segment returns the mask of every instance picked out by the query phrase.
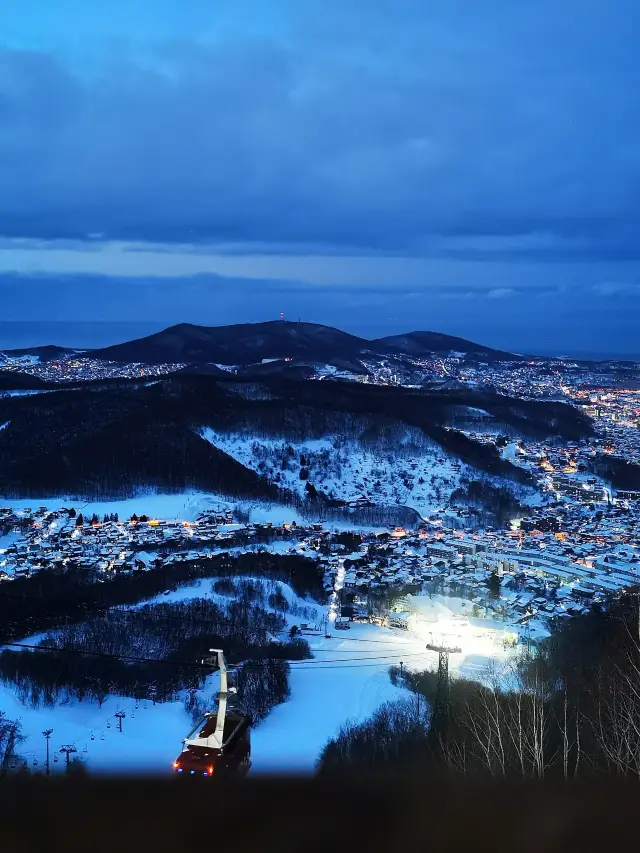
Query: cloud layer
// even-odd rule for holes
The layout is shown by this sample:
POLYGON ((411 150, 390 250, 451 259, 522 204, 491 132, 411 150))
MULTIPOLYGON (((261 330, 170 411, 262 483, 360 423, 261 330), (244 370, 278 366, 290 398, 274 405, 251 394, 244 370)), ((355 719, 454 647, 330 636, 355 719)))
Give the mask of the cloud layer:
POLYGON ((476 3, 405 0, 322 0, 221 3, 215 18, 209 1, 131 3, 138 29, 126 31, 126 17, 115 15, 103 38, 104 16, 87 16, 86 5, 66 0, 68 31, 62 48, 50 14, 33 38, 0 50, 0 235, 13 237, 146 240, 160 243, 211 241, 270 244, 290 252, 295 245, 419 253, 557 257, 637 257, 635 228, 640 209, 640 102, 637 97, 640 69, 635 40, 640 13, 635 0, 607 4, 593 0, 520 4, 505 0, 476 3), (91 62, 81 61, 78 44, 91 44, 91 62))
POLYGON ((3 319, 200 321, 210 323, 268 319, 284 311, 372 336, 415 328, 442 330, 505 348, 635 352, 640 321, 640 145, 640 55, 637 50, 640 10, 637 0, 535 0, 131 0, 31 0, 4 10, 0 40, 0 292, 3 319))

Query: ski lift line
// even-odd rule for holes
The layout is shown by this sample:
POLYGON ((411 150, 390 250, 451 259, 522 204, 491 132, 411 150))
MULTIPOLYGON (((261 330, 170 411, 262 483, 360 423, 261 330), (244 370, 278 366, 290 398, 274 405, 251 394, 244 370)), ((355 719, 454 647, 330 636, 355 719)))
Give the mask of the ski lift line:
MULTIPOLYGON (((371 666, 383 666, 392 660, 425 656, 423 652, 406 654, 382 656, 376 659, 370 658, 343 658, 328 660, 323 659, 296 661, 287 661, 293 670, 298 671, 303 669, 324 668, 349 668, 341 666, 334 666, 338 664, 345 664, 371 666), (365 664, 357 663, 360 661, 373 661, 365 664)), ((210 671, 210 667, 206 665, 195 664, 187 662, 168 661, 150 658, 141 658, 124 656, 108 653, 94 652, 83 650, 61 649, 16 643, 7 645, 23 647, 52 652, 103 657, 140 662, 160 663, 170 665, 187 667, 210 671)), ((260 665, 248 663, 248 662, 244 664, 252 669, 260 665)))
MULTIPOLYGON (((373 666, 382 667, 388 666, 388 662, 383 661, 375 663, 364 663, 346 664, 334 665, 322 663, 322 664, 314 667, 312 666, 305 667, 305 666, 295 668, 294 672, 327 669, 339 670, 340 669, 351 669, 364 668, 373 666)), ((408 655, 405 657, 423 657, 422 653, 414 655, 408 655)))
MULTIPOLYGON (((103 728, 106 724, 110 723, 111 720, 115 720, 117 712, 113 712, 115 713, 104 719, 104 726, 99 725, 89 728, 88 730, 90 733, 90 739, 96 739, 91 737, 95 729, 103 728)), ((71 746, 77 746, 79 742, 83 742, 84 748, 88 750, 86 741, 87 739, 85 735, 80 735, 75 741, 71 742, 71 746)), ((104 733, 103 731, 100 739, 104 741, 104 733)), ((124 710, 123 708, 118 710, 124 710)))
MULTIPOLYGON (((129 711, 124 708, 118 707, 116 711, 108 717, 104 718, 103 723, 89 727, 90 739, 95 739, 93 736, 93 730, 102 729, 100 740, 105 740, 104 731, 105 728, 110 728, 111 721, 115 721, 119 713, 123 711, 126 716, 129 713, 133 714, 133 711, 138 709, 139 704, 139 700, 134 700, 134 704, 129 711)), ((84 741, 84 745, 86 748, 86 739, 81 734, 71 745, 76 746, 80 741, 84 741)))
MULTIPOLYGON (((192 662, 188 662, 122 655, 111 653, 93 651, 89 650, 60 648, 15 642, 13 643, 5 643, 6 646, 26 648, 34 650, 54 653, 108 658, 134 662, 155 663, 173 666, 181 666, 200 670, 211 673, 211 666, 206 664, 197 664, 192 662)), ((287 661, 290 663, 296 663, 296 661, 287 661)), ((263 658, 269 660, 273 658, 263 658)))
POLYGON ((180 666, 211 672, 211 666, 206 664, 198 664, 190 662, 158 659, 154 658, 138 657, 102 652, 88 650, 60 648, 48 646, 43 646, 18 642, 6 643, 4 645, 13 647, 26 648, 34 650, 62 654, 75 654, 85 656, 102 657, 127 661, 149 663, 155 663, 173 666, 180 666))
POLYGON ((21 642, 4 643, 5 646, 26 648, 38 651, 52 652, 60 654, 75 654, 87 656, 114 658, 126 661, 163 664, 166 665, 187 667, 202 670, 211 671, 211 666, 191 662, 187 662, 121 655, 109 653, 77 649, 70 649, 21 643, 21 642))
MULTIPOLYGON (((400 649, 396 646, 389 646, 382 649, 362 649, 360 648, 351 650, 345 649, 334 649, 336 650, 322 648, 313 650, 320 656, 327 654, 360 655, 381 656, 386 657, 395 653, 400 652, 411 653, 411 649, 407 648, 405 650, 400 649)), ((305 659, 291 659, 290 663, 295 663, 305 659)), ((415 643, 411 645, 415 648, 415 643)))
POLYGON ((361 661, 368 661, 379 660, 381 661, 395 659, 402 659, 406 657, 422 656, 425 652, 417 652, 415 653, 373 656, 369 657, 349 658, 341 658, 324 660, 320 659, 308 659, 297 662, 298 661, 289 661, 290 665, 295 666, 296 669, 307 664, 344 662, 361 661))
MULTIPOLYGON (((412 640, 399 639, 395 642, 391 643, 389 639, 370 640, 365 638, 349 637, 348 638, 340 637, 341 641, 350 643, 357 642, 376 644, 383 644, 392 647, 402 644, 412 645, 414 644, 412 640)), ((304 640, 304 633, 302 636, 304 640)))
MULTIPOLYGON (((16 642, 12 643, 5 643, 4 645, 13 647, 26 648, 34 650, 54 653, 98 657, 108 658, 134 662, 151 663, 161 664, 169 666, 177 666, 200 670, 210 674, 212 669, 210 665, 183 661, 166 660, 155 658, 137 657, 89 650, 60 648, 48 646, 42 646, 16 642)), ((263 658, 266 660, 270 660, 274 658, 263 658)), ((250 663, 244 665, 255 666, 250 663)), ((287 661, 290 663, 296 661, 287 661)))
MULTIPOLYGON (((68 742, 72 746, 78 746, 81 742, 83 745, 83 751, 88 752, 87 741, 89 739, 96 739, 91 737, 94 731, 98 729, 104 729, 110 721, 116 719, 116 711, 115 713, 104 719, 103 723, 88 728, 89 734, 88 738, 85 733, 79 735, 74 741, 68 742)), ((28 758, 36 758, 41 757, 45 750, 37 748, 28 752, 22 751, 20 753, 21 757, 28 758)), ((102 731, 100 739, 104 741, 104 731, 102 731)))

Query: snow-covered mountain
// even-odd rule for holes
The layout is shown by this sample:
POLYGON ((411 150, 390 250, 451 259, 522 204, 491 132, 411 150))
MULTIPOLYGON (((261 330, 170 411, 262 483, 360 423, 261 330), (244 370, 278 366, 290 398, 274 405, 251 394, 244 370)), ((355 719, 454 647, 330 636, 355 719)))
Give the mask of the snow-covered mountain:
POLYGON ((249 433, 217 431, 204 426, 198 433, 217 448, 270 481, 303 497, 312 488, 332 499, 353 502, 367 500, 374 504, 410 506, 426 517, 447 502, 452 492, 459 487, 464 476, 473 478, 473 470, 445 452, 419 430, 408 428, 397 441, 380 441, 367 443, 335 435, 301 441, 291 441, 276 437, 258 437, 249 433))

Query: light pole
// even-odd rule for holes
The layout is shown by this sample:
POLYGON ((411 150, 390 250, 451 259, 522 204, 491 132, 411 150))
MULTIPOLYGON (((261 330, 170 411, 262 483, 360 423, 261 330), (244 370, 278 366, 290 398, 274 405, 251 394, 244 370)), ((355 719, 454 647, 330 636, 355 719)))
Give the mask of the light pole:
POLYGON ((46 776, 50 775, 50 760, 49 741, 54 729, 48 729, 42 732, 42 733, 46 740, 46 776))

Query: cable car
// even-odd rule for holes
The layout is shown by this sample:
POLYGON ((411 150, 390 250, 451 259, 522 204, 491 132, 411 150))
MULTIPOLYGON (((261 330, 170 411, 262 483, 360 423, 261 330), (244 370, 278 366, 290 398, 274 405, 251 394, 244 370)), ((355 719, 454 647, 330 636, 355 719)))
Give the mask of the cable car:
POLYGON ((174 771, 185 776, 227 778, 235 778, 245 776, 251 766, 250 757, 250 718, 227 708, 229 695, 235 693, 235 688, 228 686, 228 671, 222 650, 210 650, 216 657, 204 661, 221 670, 221 680, 217 711, 207 713, 183 741, 183 750, 172 765, 174 771))
POLYGON ((246 717, 229 711, 224 721, 221 747, 218 737, 217 714, 207 714, 184 741, 184 749, 173 763, 173 770, 181 774, 219 778, 240 777, 246 775, 250 767, 250 720, 246 717))

